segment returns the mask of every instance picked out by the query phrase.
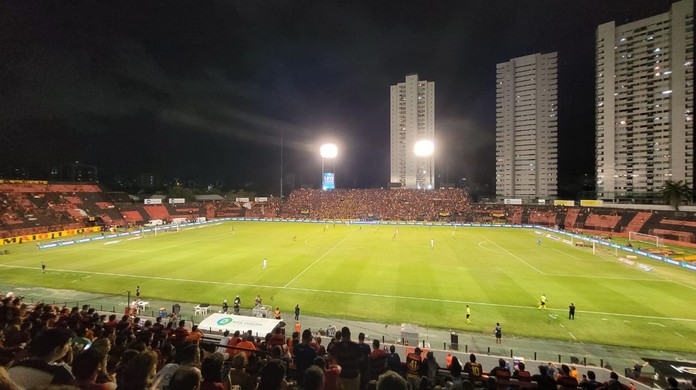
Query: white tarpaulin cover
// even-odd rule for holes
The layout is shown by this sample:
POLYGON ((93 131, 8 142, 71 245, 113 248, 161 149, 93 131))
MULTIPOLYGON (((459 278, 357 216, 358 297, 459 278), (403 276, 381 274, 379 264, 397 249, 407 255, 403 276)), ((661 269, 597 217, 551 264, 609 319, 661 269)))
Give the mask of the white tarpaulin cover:
POLYGON ((228 329, 232 334, 236 331, 244 332, 251 330, 253 334, 263 337, 268 333, 272 333, 273 329, 282 321, 280 320, 227 314, 215 313, 208 317, 198 324, 198 328, 204 332, 223 332, 228 329))

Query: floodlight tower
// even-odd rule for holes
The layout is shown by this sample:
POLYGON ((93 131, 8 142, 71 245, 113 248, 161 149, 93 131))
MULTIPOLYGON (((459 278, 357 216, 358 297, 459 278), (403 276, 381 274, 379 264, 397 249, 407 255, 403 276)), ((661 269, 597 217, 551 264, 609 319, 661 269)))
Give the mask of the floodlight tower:
MULTIPOLYGON (((322 189, 326 190, 335 189, 335 172, 325 172, 325 159, 335 159, 337 156, 337 145, 330 143, 326 143, 328 144, 323 144, 320 148, 320 152, 322 159, 322 189)), ((335 162, 333 171, 335 171, 335 162)))
POLYGON ((433 160, 431 157, 434 152, 434 145, 432 140, 418 140, 414 145, 414 154, 420 158, 417 164, 416 184, 419 189, 434 189, 434 184, 433 160))

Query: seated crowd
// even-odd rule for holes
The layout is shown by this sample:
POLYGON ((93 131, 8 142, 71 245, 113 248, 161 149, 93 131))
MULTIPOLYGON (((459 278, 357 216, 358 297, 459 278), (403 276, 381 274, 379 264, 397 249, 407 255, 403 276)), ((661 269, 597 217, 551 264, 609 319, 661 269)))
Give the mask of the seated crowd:
POLYGON ((159 317, 153 321, 125 315, 119 319, 115 314, 102 314, 87 306, 70 308, 40 303, 32 306, 23 303, 21 298, 8 294, 0 303, 0 389, 83 389, 87 390, 140 389, 174 390, 187 389, 247 390, 288 389, 334 390, 339 389, 429 389, 440 388, 505 390, 511 388, 610 390, 629 390, 613 372, 610 382, 597 383, 592 372, 580 381, 575 367, 563 365, 558 369, 552 364, 539 366, 539 373, 532 375, 521 362, 512 372, 504 359, 487 374, 473 353, 464 365, 456 356, 448 355, 445 366, 440 366, 431 351, 423 358, 421 348, 416 348, 408 353, 404 363, 392 344, 388 349, 375 339, 369 346, 361 332, 355 342, 348 327, 335 331, 325 348, 322 344, 322 336, 307 329, 287 337, 281 327, 262 337, 246 332, 225 333, 219 341, 204 340, 204 334, 194 326, 188 329, 185 321, 171 321, 159 317))

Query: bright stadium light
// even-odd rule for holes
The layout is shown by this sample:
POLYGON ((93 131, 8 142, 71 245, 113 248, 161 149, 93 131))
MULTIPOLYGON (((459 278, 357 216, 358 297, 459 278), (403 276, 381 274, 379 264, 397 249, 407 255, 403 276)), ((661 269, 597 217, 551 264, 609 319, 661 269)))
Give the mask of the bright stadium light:
MULTIPOLYGON (((337 156, 337 145, 330 143, 326 143, 328 144, 323 144, 320 148, 320 154, 322 158, 322 190, 329 190, 335 188, 335 172, 326 173, 325 168, 324 159, 335 159, 337 156)), ((335 170, 335 162, 334 164, 334 172, 335 170)))
POLYGON ((415 143, 414 148, 414 152, 417 156, 422 157, 426 157, 432 155, 434 151, 434 145, 432 141, 428 140, 420 140, 415 143))
POLYGON ((337 157, 337 146, 334 144, 323 144, 320 149, 320 153, 322 158, 333 158, 337 157))

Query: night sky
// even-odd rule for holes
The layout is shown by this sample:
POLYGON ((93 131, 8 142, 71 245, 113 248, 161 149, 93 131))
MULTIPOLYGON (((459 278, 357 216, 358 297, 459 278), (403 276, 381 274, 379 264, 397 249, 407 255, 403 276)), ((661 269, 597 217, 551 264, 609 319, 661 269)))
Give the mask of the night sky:
POLYGON ((248 188, 270 194, 279 194, 281 135, 284 147, 284 174, 295 174, 295 184, 320 184, 319 144, 335 140, 339 146, 336 174, 337 187, 382 187, 389 181, 389 87, 413 73, 436 84, 436 172, 439 182, 461 182, 494 187, 495 161, 495 65, 523 55, 559 51, 559 191, 574 194, 581 177, 594 174, 594 31, 599 24, 613 20, 620 24, 668 11, 671 1, 604 0, 354 1, 136 1, 0 1, 0 173, 10 177, 12 168, 23 167, 35 178, 47 178, 48 167, 75 161, 98 166, 102 183, 119 174, 131 178, 143 172, 205 183, 221 178, 228 188, 248 188))

